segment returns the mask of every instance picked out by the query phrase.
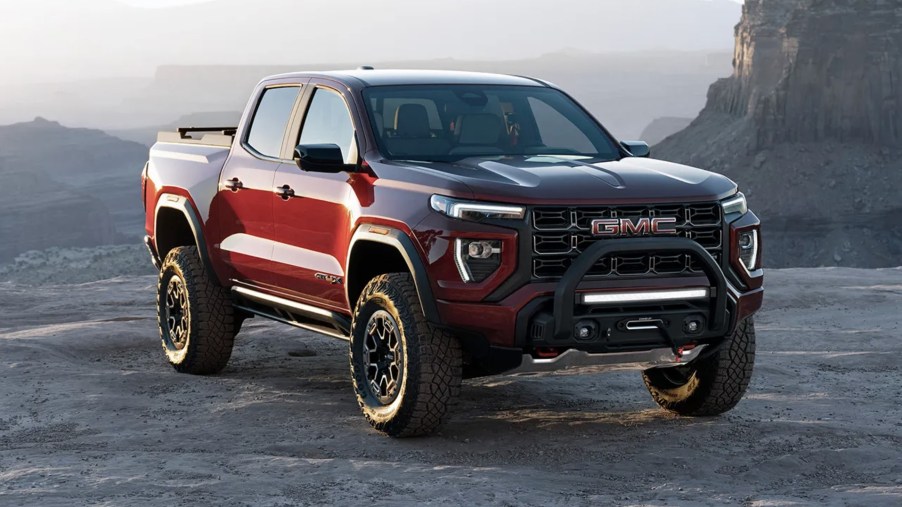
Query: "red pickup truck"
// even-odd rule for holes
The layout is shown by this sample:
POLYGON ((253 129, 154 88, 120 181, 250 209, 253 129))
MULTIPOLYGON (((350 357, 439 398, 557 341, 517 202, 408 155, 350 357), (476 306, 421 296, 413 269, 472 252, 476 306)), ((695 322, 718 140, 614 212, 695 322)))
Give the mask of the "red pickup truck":
POLYGON ((759 222, 732 181, 718 174, 650 158, 646 143, 619 141, 565 92, 546 82, 525 77, 459 72, 361 70, 299 73, 265 78, 256 88, 238 127, 186 128, 160 134, 142 176, 148 250, 160 271, 158 293, 159 330, 165 355, 176 371, 208 375, 224 368, 244 319, 257 315, 348 341, 354 394, 366 418, 376 429, 395 437, 433 432, 443 421, 464 377, 578 367, 638 369, 657 404, 682 415, 715 415, 731 409, 742 397, 751 376, 755 349, 753 316, 763 297, 759 222))

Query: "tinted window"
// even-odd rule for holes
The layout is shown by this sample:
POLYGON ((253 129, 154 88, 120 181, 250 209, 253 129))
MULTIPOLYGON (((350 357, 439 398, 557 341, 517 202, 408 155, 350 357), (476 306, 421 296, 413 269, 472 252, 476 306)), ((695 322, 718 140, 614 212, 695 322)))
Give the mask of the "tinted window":
POLYGON ((356 163, 350 159, 357 155, 351 153, 354 142, 354 131, 349 112, 342 97, 336 92, 323 88, 316 90, 306 115, 298 144, 334 144, 339 146, 347 163, 356 163))
POLYGON ((595 149, 588 137, 570 120, 552 106, 538 98, 530 97, 528 101, 536 124, 541 145, 552 147, 558 150, 565 150, 577 153, 590 153, 595 149))
POLYGON ((611 160, 620 158, 615 143, 594 120, 566 95, 555 89, 537 86, 419 85, 370 87, 363 91, 380 150, 387 158, 446 161, 470 157, 488 157, 550 155, 611 160))
POLYGON ((425 110, 429 125, 431 129, 437 130, 441 129, 441 119, 435 103, 433 101, 418 99, 394 99, 388 98, 384 100, 383 109, 383 121, 379 131, 384 131, 384 128, 395 129, 398 121, 398 112, 401 107, 406 104, 417 104, 422 105, 425 110))
POLYGON ((300 88, 296 87, 268 88, 262 96, 254 116, 248 136, 247 143, 256 151, 263 155, 279 158, 285 131, 298 95, 300 88))

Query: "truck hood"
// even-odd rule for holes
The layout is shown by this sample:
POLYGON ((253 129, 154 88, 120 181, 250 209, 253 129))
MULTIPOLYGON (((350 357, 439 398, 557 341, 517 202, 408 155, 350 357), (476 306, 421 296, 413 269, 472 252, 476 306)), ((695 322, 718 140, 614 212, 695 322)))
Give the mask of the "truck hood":
MULTIPOLYGON (((494 158, 469 158, 453 162, 393 162, 389 164, 431 173, 441 179, 448 178, 448 182, 466 185, 476 199, 524 203, 635 203, 712 201, 726 198, 737 191, 736 184, 722 175, 687 166, 654 159, 629 157, 616 161, 597 161, 550 155, 494 158)), ((451 184, 450 188, 460 186, 451 184)))

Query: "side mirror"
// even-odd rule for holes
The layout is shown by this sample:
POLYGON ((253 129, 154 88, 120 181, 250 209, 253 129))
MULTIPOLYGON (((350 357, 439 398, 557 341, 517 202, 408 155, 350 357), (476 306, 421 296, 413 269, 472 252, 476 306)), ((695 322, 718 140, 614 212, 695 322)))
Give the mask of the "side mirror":
POLYGON ((344 163, 344 158, 340 147, 335 144, 302 144, 295 147, 294 158, 299 168, 304 171, 315 172, 335 173, 354 170, 355 166, 344 163))
POLYGON ((646 142, 640 141, 621 141, 622 147, 628 151, 632 156, 637 157, 650 157, 650 150, 649 146, 646 142))

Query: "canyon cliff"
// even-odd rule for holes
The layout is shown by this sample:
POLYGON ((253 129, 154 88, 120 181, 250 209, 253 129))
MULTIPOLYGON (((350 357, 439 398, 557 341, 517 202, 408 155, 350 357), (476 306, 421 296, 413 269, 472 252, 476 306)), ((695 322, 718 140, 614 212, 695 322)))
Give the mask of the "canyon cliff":
POLYGON ((97 130, 64 127, 56 122, 38 118, 32 121, 0 127, 0 263, 7 262, 24 252, 52 247, 86 247, 118 243, 139 243, 143 230, 143 214, 139 180, 140 172, 147 157, 147 148, 139 143, 126 142, 97 130))
POLYGON ((711 85, 706 106, 688 128, 655 145, 654 156, 718 171, 737 181, 764 222, 765 258, 771 267, 810 265, 838 265, 873 267, 902 265, 902 198, 899 193, 902 183, 902 0, 746 0, 741 20, 737 26, 732 75, 711 85))

